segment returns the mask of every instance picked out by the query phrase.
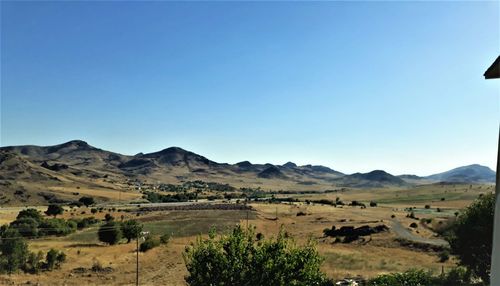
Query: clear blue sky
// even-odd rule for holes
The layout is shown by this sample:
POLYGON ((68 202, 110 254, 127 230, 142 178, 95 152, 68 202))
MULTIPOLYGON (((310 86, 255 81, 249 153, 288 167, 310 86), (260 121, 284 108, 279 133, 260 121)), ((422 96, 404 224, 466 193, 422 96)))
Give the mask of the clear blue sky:
POLYGON ((9 2, 1 1, 1 145, 52 145, 79 138, 96 147, 126 154, 155 151, 171 146, 179 146, 220 162, 284 163, 289 160, 301 164, 322 164, 347 173, 383 169, 395 174, 412 173, 424 175, 471 163, 495 167, 500 105, 500 81, 485 81, 482 74, 500 52, 499 2, 318 2, 262 3, 199 2, 181 3, 152 2, 9 2))

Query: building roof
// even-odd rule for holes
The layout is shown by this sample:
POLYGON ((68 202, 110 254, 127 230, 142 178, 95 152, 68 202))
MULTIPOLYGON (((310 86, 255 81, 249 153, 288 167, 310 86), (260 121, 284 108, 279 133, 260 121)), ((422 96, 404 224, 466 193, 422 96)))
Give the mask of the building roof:
POLYGON ((485 78, 485 79, 489 79, 500 78, 500 56, 498 56, 496 60, 493 63, 486 71, 484 74, 485 78))

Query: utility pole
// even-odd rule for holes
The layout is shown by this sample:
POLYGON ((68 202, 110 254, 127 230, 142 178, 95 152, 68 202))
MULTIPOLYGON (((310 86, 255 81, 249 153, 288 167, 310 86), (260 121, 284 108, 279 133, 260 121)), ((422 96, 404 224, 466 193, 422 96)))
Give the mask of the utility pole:
POLYGON ((136 241, 136 286, 139 286, 139 232, 137 232, 136 241))

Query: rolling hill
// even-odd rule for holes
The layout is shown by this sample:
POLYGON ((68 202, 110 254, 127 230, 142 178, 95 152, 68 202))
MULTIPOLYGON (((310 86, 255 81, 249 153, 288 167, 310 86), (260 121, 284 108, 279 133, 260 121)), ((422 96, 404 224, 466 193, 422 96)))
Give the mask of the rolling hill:
POLYGON ((464 166, 453 169, 445 172, 432 175, 426 177, 426 179, 443 182, 449 182, 472 183, 491 183, 495 182, 496 173, 488 167, 477 164, 472 165, 464 166))
POLYGON ((382 170, 375 170, 368 173, 356 173, 351 175, 347 175, 335 180, 335 183, 341 186, 347 187, 366 188, 395 187, 393 186, 400 187, 410 186, 411 185, 402 179, 392 175, 382 170))
POLYGON ((364 188, 401 187, 440 181, 482 183, 494 181, 495 172, 484 166, 474 165, 457 168, 446 172, 425 177, 410 175, 394 176, 382 170, 377 170, 367 173, 358 173, 347 175, 322 165, 307 165, 299 166, 291 161, 282 165, 264 164, 254 164, 248 161, 232 164, 215 162, 205 157, 178 147, 170 147, 157 152, 132 155, 125 155, 96 148, 81 140, 75 140, 52 146, 35 146, 31 145, 0 147, 0 204, 23 204, 45 202, 49 198, 61 201, 72 200, 83 193, 92 194, 104 200, 111 200, 127 191, 137 197, 141 196, 136 190, 137 184, 176 184, 197 180, 227 184, 237 187, 258 187, 269 190, 323 190, 338 187, 364 188))

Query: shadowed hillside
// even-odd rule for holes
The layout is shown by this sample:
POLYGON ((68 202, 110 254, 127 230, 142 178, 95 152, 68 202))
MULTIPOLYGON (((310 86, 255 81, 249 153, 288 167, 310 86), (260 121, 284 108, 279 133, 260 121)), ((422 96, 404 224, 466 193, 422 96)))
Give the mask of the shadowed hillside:
POLYGON ((308 190, 325 190, 337 187, 363 188, 396 187, 404 188, 414 185, 443 181, 458 182, 489 182, 494 179, 495 173, 486 167, 475 165, 458 168, 447 172, 426 177, 411 175, 394 176, 382 170, 377 170, 367 173, 358 173, 347 175, 327 167, 319 165, 306 165, 300 166, 291 162, 282 165, 264 164, 254 164, 248 161, 232 164, 215 162, 205 157, 178 147, 170 147, 157 152, 129 156, 96 148, 81 140, 74 140, 62 144, 51 146, 16 146, 0 148, 0 196, 5 204, 34 203, 52 201, 70 201, 84 193, 95 196, 103 200, 114 200, 125 192, 130 193, 129 197, 141 197, 136 188, 141 183, 156 184, 177 184, 197 180, 228 184, 236 188, 249 187, 271 190, 303 191, 308 190))

